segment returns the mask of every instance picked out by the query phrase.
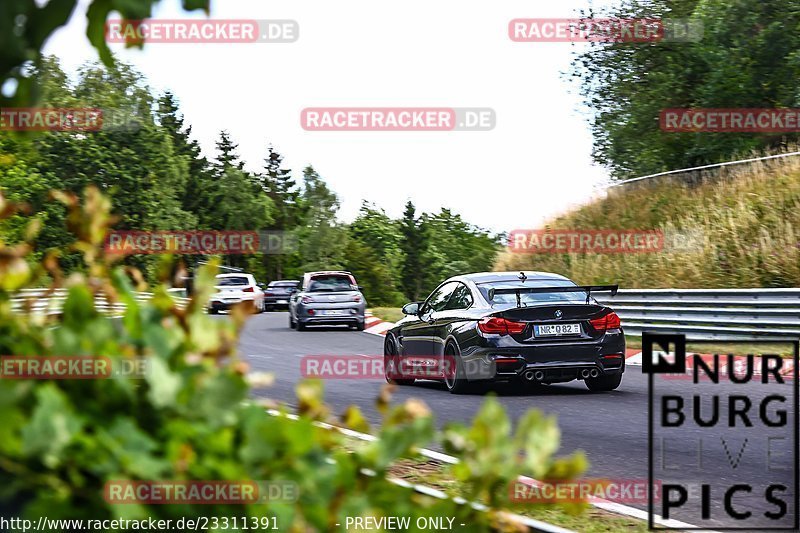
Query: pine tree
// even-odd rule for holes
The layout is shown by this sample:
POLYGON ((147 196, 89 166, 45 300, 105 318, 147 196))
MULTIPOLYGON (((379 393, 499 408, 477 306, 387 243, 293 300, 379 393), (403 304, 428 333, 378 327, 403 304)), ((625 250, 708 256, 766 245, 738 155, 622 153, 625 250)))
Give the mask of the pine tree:
POLYGON ((410 199, 406 204, 404 213, 400 223, 400 230, 403 237, 401 247, 404 253, 403 267, 401 273, 401 283, 406 296, 413 301, 418 301, 422 295, 423 287, 423 281, 425 277, 424 267, 425 257, 429 247, 429 234, 416 217, 416 210, 410 199))
POLYGON ((158 116, 160 125, 167 131, 172 139, 173 148, 176 154, 185 158, 188 166, 188 177, 185 188, 182 192, 181 199, 183 209, 195 214, 199 221, 201 227, 208 227, 207 215, 211 210, 211 192, 214 185, 214 181, 208 160, 203 156, 198 142, 191 138, 192 126, 185 126, 184 116, 179 115, 179 106, 173 94, 168 91, 158 100, 158 116))

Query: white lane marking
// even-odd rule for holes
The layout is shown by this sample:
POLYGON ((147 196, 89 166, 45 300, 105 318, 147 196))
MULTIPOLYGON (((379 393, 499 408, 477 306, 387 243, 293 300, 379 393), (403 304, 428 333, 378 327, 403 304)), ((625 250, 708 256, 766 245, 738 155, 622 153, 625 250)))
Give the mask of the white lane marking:
MULTIPOLYGON (((642 520, 648 520, 648 512, 639 509, 601 498, 592 497, 589 501, 591 505, 614 513, 628 516, 642 520)), ((322 428, 337 431, 345 435, 369 442, 373 442, 379 440, 376 436, 358 432, 354 430, 317 421, 313 424, 322 428)), ((700 533, 717 533, 712 530, 702 530, 691 524, 671 519, 664 519, 659 515, 654 515, 654 522, 665 527, 691 529, 700 533)), ((461 460, 452 456, 424 448, 416 448, 419 454, 430 459, 450 464, 458 464, 461 460)), ((267 413, 274 416, 284 415, 293 420, 300 419, 296 414, 282 413, 273 409, 267 409, 267 413)), ((527 476, 519 476, 518 480, 529 483, 540 484, 541 482, 527 476)))

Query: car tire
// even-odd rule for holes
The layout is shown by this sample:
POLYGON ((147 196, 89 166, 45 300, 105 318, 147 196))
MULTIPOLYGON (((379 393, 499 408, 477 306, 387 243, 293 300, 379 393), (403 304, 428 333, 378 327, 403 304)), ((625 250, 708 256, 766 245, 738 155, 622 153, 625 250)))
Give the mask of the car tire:
POLYGON ((208 313, 212 315, 216 315, 220 313, 219 312, 217 309, 213 308, 209 308, 208 313))
POLYGON ((622 379, 622 373, 618 373, 616 374, 607 375, 594 378, 587 378, 584 380, 585 384, 590 391, 597 392, 606 392, 615 390, 620 386, 622 379))
POLYGON ((403 379, 397 379, 390 376, 394 369, 398 367, 400 357, 398 353, 396 342, 393 336, 387 336, 384 345, 384 376, 387 383, 403 386, 407 386, 411 385, 415 382, 415 378, 403 379))
POLYGON ((292 316, 291 311, 289 314, 289 326, 291 329, 295 329, 297 326, 296 322, 295 321, 292 316))
POLYGON ((471 383, 466 379, 465 372, 458 348, 452 343, 448 343, 445 349, 445 356, 451 356, 455 363, 452 374, 449 373, 450 370, 449 365, 445 370, 445 377, 444 381, 447 388, 451 394, 462 394, 470 392, 473 388, 471 383))
POLYGON ((298 320, 296 324, 296 330, 299 331, 305 331, 307 327, 306 326, 304 323, 298 320))
POLYGON ((355 329, 358 331, 364 331, 365 327, 365 322, 363 321, 361 321, 356 324, 355 329))

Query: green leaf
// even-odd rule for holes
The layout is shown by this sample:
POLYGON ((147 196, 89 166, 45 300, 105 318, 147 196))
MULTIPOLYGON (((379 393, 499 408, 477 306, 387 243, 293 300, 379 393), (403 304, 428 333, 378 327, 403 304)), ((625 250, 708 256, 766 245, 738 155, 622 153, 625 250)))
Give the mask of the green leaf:
POLYGON ((83 423, 80 417, 75 414, 65 394, 55 384, 47 383, 36 390, 36 404, 29 424, 23 428, 22 433, 24 452, 29 457, 39 457, 47 467, 53 468, 61 464, 63 459, 62 453, 76 434, 80 431, 83 423))

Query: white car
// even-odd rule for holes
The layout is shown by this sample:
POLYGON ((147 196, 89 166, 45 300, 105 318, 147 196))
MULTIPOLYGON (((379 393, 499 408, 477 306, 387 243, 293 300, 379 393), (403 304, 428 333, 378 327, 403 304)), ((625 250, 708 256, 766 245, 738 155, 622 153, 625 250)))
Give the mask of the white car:
POLYGON ((209 314, 216 314, 221 310, 228 310, 234 305, 248 301, 253 303, 255 311, 259 313, 264 311, 264 293, 252 274, 240 273, 228 273, 216 275, 217 282, 215 286, 218 292, 211 296, 208 306, 209 314))

